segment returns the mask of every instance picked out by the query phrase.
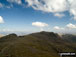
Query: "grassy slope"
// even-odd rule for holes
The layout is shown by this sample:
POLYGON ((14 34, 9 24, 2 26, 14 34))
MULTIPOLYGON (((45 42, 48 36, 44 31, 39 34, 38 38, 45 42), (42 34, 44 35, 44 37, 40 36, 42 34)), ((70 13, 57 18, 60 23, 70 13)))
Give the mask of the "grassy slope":
POLYGON ((74 46, 70 43, 64 41, 56 34, 48 32, 39 32, 41 33, 36 33, 25 36, 17 37, 19 36, 13 35, 9 36, 9 35, 6 37, 2 37, 4 38, 0 39, 0 57, 8 57, 6 56, 11 57, 59 57, 58 53, 61 52, 75 52, 76 48, 75 50, 76 47, 74 46))

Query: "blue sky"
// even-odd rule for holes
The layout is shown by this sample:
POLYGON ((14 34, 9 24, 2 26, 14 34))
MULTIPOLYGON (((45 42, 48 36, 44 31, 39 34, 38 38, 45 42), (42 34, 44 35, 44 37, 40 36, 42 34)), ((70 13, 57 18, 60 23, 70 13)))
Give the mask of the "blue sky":
MULTIPOLYGON (((67 4, 66 6, 65 4, 66 7, 65 9, 64 6, 63 8, 64 4, 61 4, 62 3, 66 3, 66 1, 64 2, 63 0, 60 2, 56 1, 58 2, 55 2, 51 0, 46 0, 48 1, 43 0, 39 1, 40 0, 35 1, 37 0, 0 0, 0 33, 5 32, 5 33, 8 32, 12 32, 10 33, 15 32, 36 32, 44 30, 45 31, 50 31, 62 33, 70 33, 68 32, 75 33, 76 31, 75 32, 76 28, 76 18, 75 20, 76 13, 75 15, 76 11, 76 10, 72 8, 68 9, 70 8, 67 9, 67 4), (57 9, 58 6, 54 6, 52 5, 54 4, 48 2, 58 3, 56 4, 60 3, 59 4, 63 5, 63 6, 60 6, 64 9, 59 8, 57 9), (43 7, 45 3, 46 6, 50 7, 50 9, 46 7, 43 7), (52 11, 51 8, 51 7, 49 6, 53 6, 53 7, 52 11), (44 4, 42 3, 40 2, 45 2, 44 4), (72 9, 73 9, 73 11, 69 11, 72 9)), ((69 3, 72 1, 68 2, 69 3)), ((74 4, 73 1, 72 3, 74 4)), ((76 2, 75 0, 74 1, 76 2)))

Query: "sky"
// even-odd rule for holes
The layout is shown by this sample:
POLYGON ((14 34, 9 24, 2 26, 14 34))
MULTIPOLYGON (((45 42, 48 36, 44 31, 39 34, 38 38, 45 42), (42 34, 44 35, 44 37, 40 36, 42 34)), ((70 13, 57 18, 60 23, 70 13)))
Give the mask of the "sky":
POLYGON ((56 1, 52 0, 0 0, 0 34, 13 33, 29 33, 42 31, 46 31, 60 33, 69 33, 76 34, 76 0, 54 0, 56 1))

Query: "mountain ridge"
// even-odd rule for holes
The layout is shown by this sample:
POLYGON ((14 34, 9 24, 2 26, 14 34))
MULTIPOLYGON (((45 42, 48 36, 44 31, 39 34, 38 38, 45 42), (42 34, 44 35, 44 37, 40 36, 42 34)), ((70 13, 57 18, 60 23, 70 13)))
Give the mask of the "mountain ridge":
POLYGON ((0 57, 7 57, 5 56, 12 57, 59 57, 59 53, 62 52, 76 52, 76 43, 75 42, 73 43, 69 41, 66 40, 68 39, 64 39, 60 37, 57 33, 51 32, 47 32, 43 31, 41 32, 33 33, 28 35, 20 36, 15 35, 17 34, 12 34, 5 36, 0 39, 0 57))

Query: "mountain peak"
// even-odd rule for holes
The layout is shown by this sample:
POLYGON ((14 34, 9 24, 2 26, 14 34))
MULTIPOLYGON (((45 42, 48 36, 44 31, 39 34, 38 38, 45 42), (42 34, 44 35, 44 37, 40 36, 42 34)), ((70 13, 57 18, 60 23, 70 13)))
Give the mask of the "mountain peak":
POLYGON ((42 34, 47 35, 58 37, 60 36, 56 33, 52 32, 43 31, 38 33, 42 34))

